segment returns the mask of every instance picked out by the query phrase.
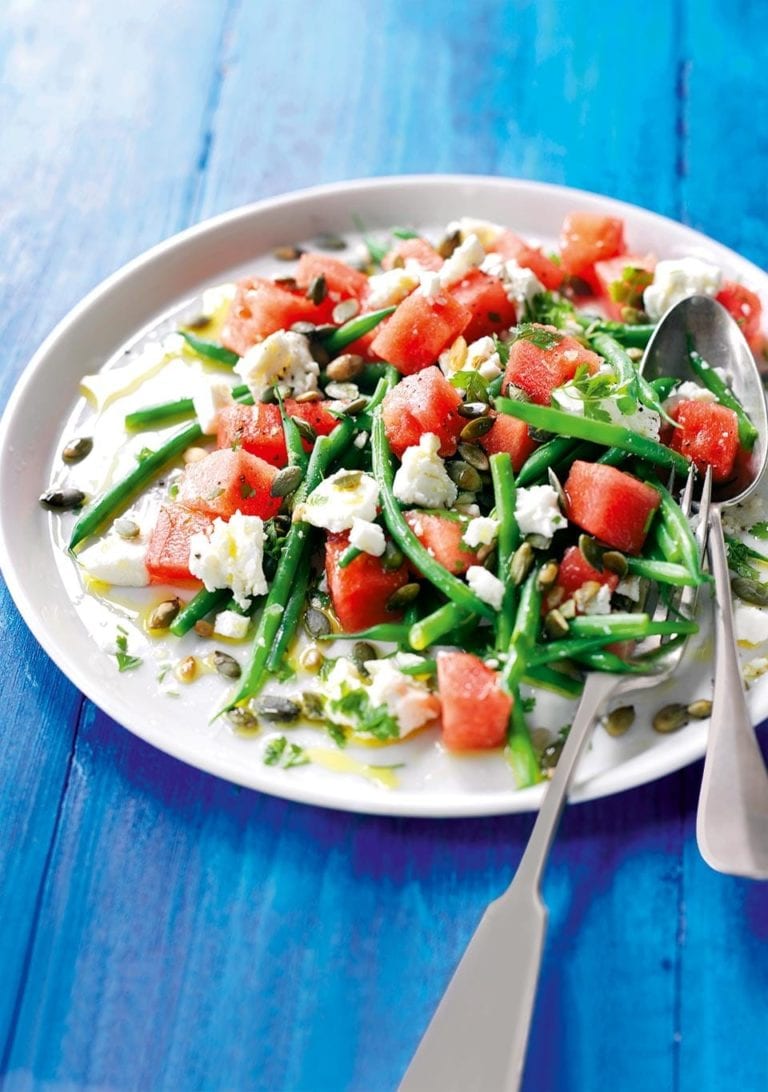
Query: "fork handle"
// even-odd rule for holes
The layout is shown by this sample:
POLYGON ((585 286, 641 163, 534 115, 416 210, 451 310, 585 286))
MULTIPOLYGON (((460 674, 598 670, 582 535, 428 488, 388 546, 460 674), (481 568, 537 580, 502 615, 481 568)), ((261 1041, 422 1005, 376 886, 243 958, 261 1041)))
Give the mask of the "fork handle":
POLYGON ((539 893, 541 877, 574 772, 600 708, 622 677, 593 672, 589 675, 569 734, 539 811, 528 845, 510 887, 485 912, 398 1089, 404 1092, 515 1092, 521 1082, 546 926, 546 912, 539 893))
POLYGON ((715 583, 715 614, 716 640, 713 703, 697 817, 697 841, 702 856, 712 868, 725 873, 768 880, 768 778, 746 701, 736 645, 727 560, 719 505, 713 505, 710 515, 709 556, 715 583))

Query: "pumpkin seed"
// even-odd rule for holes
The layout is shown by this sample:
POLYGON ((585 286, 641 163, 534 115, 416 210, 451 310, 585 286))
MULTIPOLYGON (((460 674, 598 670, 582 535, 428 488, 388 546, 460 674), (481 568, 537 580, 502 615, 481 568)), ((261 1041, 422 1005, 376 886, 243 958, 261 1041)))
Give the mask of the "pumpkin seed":
POLYGON ((331 358, 329 352, 322 344, 315 340, 310 340, 309 347, 311 356, 320 367, 325 367, 329 362, 331 358))
POLYGON ((421 589, 418 583, 412 582, 404 585, 391 594, 386 603, 386 611, 395 612, 403 609, 411 604, 419 594, 421 589))
POLYGON ((326 375, 330 380, 342 382, 357 378, 363 371, 365 364, 362 356, 352 353, 343 353, 330 362, 326 370, 326 375))
MULTIPOLYGON (((291 419, 295 424, 301 438, 312 444, 317 439, 317 432, 307 421, 297 416, 291 416, 291 419)), ((277 496, 282 494, 273 494, 277 496)))
POLYGON ((551 777, 553 771, 557 765, 564 745, 564 739, 557 739, 545 747, 540 756, 540 768, 545 775, 551 777))
POLYGON ((468 464, 478 471, 487 472, 490 467, 488 456, 480 447, 474 444, 463 443, 458 446, 458 452, 468 464))
POLYGON ((287 466, 278 471, 272 481, 270 491, 270 495, 274 497, 284 497, 294 492, 301 482, 305 473, 300 466, 295 465, 293 466, 287 466))
POLYGON ((326 279, 323 273, 312 278, 307 289, 306 296, 313 304, 318 305, 326 298, 328 290, 326 279))
POLYGON ((627 559, 623 554, 615 550, 608 550, 603 555, 603 564, 605 569, 617 575, 621 578, 625 577, 629 568, 627 559))
POLYGON ((567 621, 562 614, 559 608, 554 608, 547 613, 544 620, 544 626, 546 631, 549 636, 555 639, 565 637, 569 631, 569 626, 567 621))
POLYGON ((331 633, 331 624, 329 619, 323 612, 311 607, 305 612, 304 621, 304 628, 309 635, 315 639, 326 636, 331 633))
POLYGON ((195 656, 188 656, 182 660, 177 664, 175 673, 180 682, 190 683, 196 678, 198 671, 198 662, 195 656))
POLYGON ((220 650, 215 650, 212 655, 212 660, 214 668, 219 674, 227 678, 236 679, 240 677, 242 672, 241 667, 237 660, 227 653, 220 650))
POLYGON ((333 382, 328 384, 325 389, 326 396, 331 399, 335 399, 345 401, 350 401, 359 397, 360 393, 358 386, 351 382, 333 382))
POLYGON ((266 695, 257 702, 253 703, 255 713, 266 720, 280 722, 289 722, 297 720, 301 713, 301 707, 297 702, 279 695, 266 695))
POLYGON ((592 536, 584 534, 580 534, 578 540, 578 546, 582 554, 586 560, 593 568, 599 572, 604 570, 604 551, 592 536))
POLYGON ((712 701, 707 699, 699 699, 687 705, 687 714, 695 719, 705 719, 711 715, 712 707, 712 701))
POLYGON ((359 672, 364 677, 370 677, 370 673, 365 666, 366 662, 378 659, 376 649, 369 642, 363 641, 357 641, 353 647, 351 657, 359 672))
POLYGON ((310 691, 306 691, 302 693, 302 712, 305 719, 312 721, 321 721, 325 719, 324 703, 320 696, 310 691))
POLYGON ((85 493, 80 490, 70 487, 59 489, 50 490, 40 496, 39 501, 42 506, 51 510, 65 511, 82 507, 86 498, 85 493))
POLYGON ((576 617, 576 602, 571 598, 567 599, 559 605, 559 610, 562 617, 567 620, 570 620, 576 617))
POLYGON ((537 579, 537 585, 540 590, 545 592, 552 588, 556 582, 559 569, 557 562, 550 560, 545 563, 540 570, 537 579))
POLYGON ((148 617, 147 625, 149 629, 154 630, 167 629, 178 614, 181 607, 181 600, 177 597, 159 603, 153 610, 148 617))
POLYGON ((128 539, 132 539, 138 537, 140 533, 140 526, 134 521, 125 517, 121 517, 116 520, 113 525, 115 531, 121 538, 128 539))
POLYGON ((656 713, 652 721, 652 726, 655 731, 662 734, 667 734, 679 730, 688 723, 689 715, 686 706, 679 703, 673 703, 665 706, 656 713))
POLYGON ((459 336, 453 343, 447 351, 448 355, 447 359, 448 369, 447 369, 450 374, 461 371, 467 357, 468 347, 466 340, 463 336, 459 336))
POLYGON ((607 714, 604 720, 604 727, 608 734, 614 737, 619 737, 626 733, 634 722, 636 714, 634 706, 628 705, 616 708, 607 714))
POLYGON ((314 240, 314 245, 321 249, 331 251, 337 251, 346 249, 347 243, 342 237, 334 233, 323 233, 314 240))
POLYGON ((90 437, 78 437, 68 442, 62 451, 62 459, 68 463, 77 463, 86 457, 93 450, 93 439, 90 437))
POLYGON ((460 437, 463 441, 468 442, 476 441, 491 430, 494 423, 493 418, 489 416, 480 416, 470 421, 460 432, 460 437))
POLYGON ((510 575, 514 584, 518 585, 522 584, 530 571, 534 561, 534 553, 532 548, 529 543, 524 542, 517 548, 510 561, 510 575))
POLYGON ((194 625, 195 632, 202 638, 209 638, 213 636, 214 630, 214 626, 208 621, 204 619, 199 619, 194 625))
POLYGON ((299 658, 299 663, 300 667, 309 672, 317 672, 325 661, 325 657, 316 646, 310 644, 301 654, 299 658))
MULTIPOLYGON (((529 399, 527 393, 521 388, 511 383, 507 388, 506 395, 510 400, 523 402, 527 402, 529 399)), ((531 430, 529 427, 529 434, 531 430)))
POLYGON ((227 716, 234 729, 253 732, 259 729, 259 721, 251 711, 244 707, 236 707, 228 711, 227 716))
POLYGON ((294 401, 301 404, 312 403, 322 400, 322 394, 316 390, 310 390, 296 396, 295 396, 294 401))
POLYGON ((337 304, 332 311, 332 319, 334 323, 343 324, 356 316, 360 310, 360 303, 355 299, 347 299, 337 304))
POLYGON ((437 249, 439 255, 445 259, 450 258, 461 243, 462 239, 460 230, 456 229, 442 238, 438 244, 437 249))
POLYGON ((359 397, 343 407, 344 414, 348 416, 356 416, 364 410, 365 410, 368 405, 368 399, 364 397, 359 397))
POLYGON ((210 453, 203 448, 199 447, 189 447, 183 454, 183 460, 185 464, 190 464, 201 461, 204 458, 210 453))
POLYGON ((460 490, 472 493, 476 492, 482 488, 482 480, 477 470, 465 462, 458 460, 451 463, 447 464, 447 471, 450 477, 460 490))
POLYGON ((272 254, 275 259, 281 261, 293 261, 298 259, 301 255, 302 251, 299 247, 291 245, 282 245, 273 249, 272 254))
POLYGON ((465 402, 458 406, 457 412, 463 417, 470 419, 487 416, 490 412, 490 408, 486 403, 478 401, 472 402, 465 402))
POLYGON ((556 434, 550 431, 540 428, 536 428, 529 426, 528 431, 529 437, 537 443, 543 444, 554 438, 556 434))
POLYGON ((636 363, 642 360, 643 354, 643 350, 639 348, 633 348, 631 347, 625 350, 630 359, 631 360, 636 363))
POLYGON ((768 584, 762 583, 753 579, 742 577, 734 577, 731 582, 731 586, 732 590, 736 596, 745 602, 759 606, 768 606, 768 584))
POLYGON ((316 324, 305 320, 299 320, 290 326, 290 331, 309 337, 313 336, 317 329, 316 324))
POLYGON ((382 567, 387 571, 394 571, 400 568, 403 564, 405 559, 403 553, 391 539, 386 540, 384 553, 380 559, 382 567))
POLYGON ((334 324, 330 323, 316 324, 310 336, 311 339, 323 339, 328 336, 335 333, 337 328, 334 324))

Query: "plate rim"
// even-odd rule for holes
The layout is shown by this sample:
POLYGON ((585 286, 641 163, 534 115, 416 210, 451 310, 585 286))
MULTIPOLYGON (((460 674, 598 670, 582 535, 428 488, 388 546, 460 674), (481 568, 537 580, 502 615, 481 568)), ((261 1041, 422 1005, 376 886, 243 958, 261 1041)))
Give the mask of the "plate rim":
MULTIPOLYGON (((710 236, 652 210, 613 197, 555 183, 483 174, 418 174, 387 175, 330 182, 260 199, 228 210, 183 229, 138 254, 98 283, 56 323, 26 364, 16 382, 0 419, 0 451, 8 451, 8 437, 19 409, 56 344, 88 315, 101 299, 163 257, 181 251, 229 227, 277 209, 336 196, 411 187, 415 190, 438 186, 458 189, 465 186, 575 198, 582 204, 643 216, 663 229, 683 230, 695 242, 753 272, 756 280, 765 282, 767 274, 750 261, 710 236)), ((254 770, 237 767, 234 757, 212 751, 205 761, 190 755, 181 738, 170 733, 161 739, 130 721, 130 708, 116 692, 106 698, 97 681, 77 662, 69 659, 29 597, 13 557, 6 525, 7 506, 0 505, 0 565, 10 594, 27 627, 55 665, 91 701, 122 728, 184 764, 248 788, 294 802, 357 813, 420 818, 459 818, 507 814, 538 809, 545 786, 468 794, 441 798, 411 790, 384 792, 366 784, 364 800, 330 797, 326 787, 305 783, 303 778, 284 776, 279 783, 253 776, 254 770)), ((706 743, 706 721, 669 748, 662 769, 650 774, 645 768, 650 752, 644 751, 576 785, 569 798, 573 803, 619 793, 682 769, 703 755, 706 743)), ((754 692, 756 724, 768 716, 768 685, 754 692)))

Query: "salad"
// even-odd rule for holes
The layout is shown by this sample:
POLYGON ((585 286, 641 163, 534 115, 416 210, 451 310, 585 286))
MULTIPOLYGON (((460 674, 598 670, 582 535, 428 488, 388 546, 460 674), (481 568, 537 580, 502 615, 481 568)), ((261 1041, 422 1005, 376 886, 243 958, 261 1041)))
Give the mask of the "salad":
MULTIPOLYGON (((683 640, 697 625, 685 617, 656 623, 645 608, 656 596, 705 582, 694 538, 675 498, 692 464, 724 488, 748 472, 755 431, 722 373, 691 352, 691 382, 644 378, 637 365, 658 321, 670 305, 694 293, 714 296, 735 316, 755 353, 763 352, 760 300, 699 257, 666 260, 630 252, 621 219, 575 212, 563 222, 559 249, 551 253, 489 221, 462 218, 431 239, 402 228, 357 248, 337 236, 274 252, 285 272, 275 277, 252 276, 211 289, 175 330, 159 332, 123 366, 85 377, 80 387, 95 409, 90 433, 65 438, 58 474, 40 501, 67 521, 68 545, 87 596, 116 604, 126 589, 144 588, 143 630, 164 652, 157 679, 161 695, 215 672, 222 682, 220 700, 210 714, 260 742, 265 763, 289 769, 312 761, 312 750, 290 740, 290 729, 311 724, 341 750, 350 742, 386 745, 426 731, 453 753, 498 749, 520 788, 543 778, 556 762, 564 734, 543 741, 530 722, 539 689, 577 699, 587 670, 642 671, 660 639, 683 640), (141 402, 164 376, 170 397, 141 402), (193 632, 205 647, 190 654, 187 636, 193 632)), ((762 607, 759 548, 731 539, 737 594, 762 607)), ((660 709, 653 726, 666 732, 708 712, 706 699, 660 709)), ((117 624, 109 652, 120 672, 141 668, 128 628, 117 624)), ((618 735, 632 724, 627 706, 606 718, 607 731, 618 735)))

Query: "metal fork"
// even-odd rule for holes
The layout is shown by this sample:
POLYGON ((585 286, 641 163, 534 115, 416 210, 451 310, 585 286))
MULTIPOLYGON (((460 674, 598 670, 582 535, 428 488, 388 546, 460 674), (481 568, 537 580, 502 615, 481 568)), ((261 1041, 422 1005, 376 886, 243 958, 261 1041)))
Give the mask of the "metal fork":
MULTIPOLYGON (((655 686, 669 677, 679 664, 686 641, 662 652, 646 676, 589 672, 575 717, 516 874, 509 888, 488 907, 459 964, 400 1085, 398 1092, 513 1092, 521 1081, 547 922, 547 911, 540 894, 542 875, 573 776, 597 716, 609 698, 628 691, 655 686)), ((690 617, 695 609, 696 589, 686 588, 664 611, 657 604, 656 617, 681 613, 690 617)), ((702 492, 696 537, 701 557, 704 551, 712 478, 708 472, 702 492)), ((692 512, 694 473, 691 469, 680 506, 689 517, 692 512)))

